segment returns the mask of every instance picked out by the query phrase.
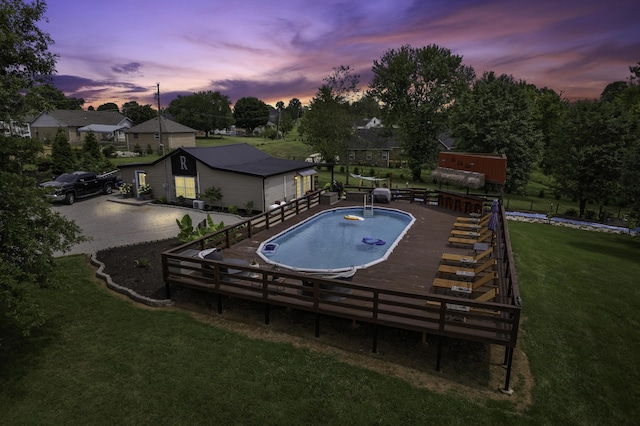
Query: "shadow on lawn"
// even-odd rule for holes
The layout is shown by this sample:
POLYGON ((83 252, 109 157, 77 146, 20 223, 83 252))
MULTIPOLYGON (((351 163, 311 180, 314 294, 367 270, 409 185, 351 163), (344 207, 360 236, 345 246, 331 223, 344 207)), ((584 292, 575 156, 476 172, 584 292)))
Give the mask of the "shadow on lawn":
POLYGON ((620 235, 612 235, 612 238, 608 244, 601 242, 587 241, 583 240, 577 241, 571 241, 567 242, 568 246, 572 247, 577 251, 585 251, 605 256, 613 257, 627 261, 633 262, 637 261, 638 255, 640 252, 640 237, 628 236, 622 239, 620 235))

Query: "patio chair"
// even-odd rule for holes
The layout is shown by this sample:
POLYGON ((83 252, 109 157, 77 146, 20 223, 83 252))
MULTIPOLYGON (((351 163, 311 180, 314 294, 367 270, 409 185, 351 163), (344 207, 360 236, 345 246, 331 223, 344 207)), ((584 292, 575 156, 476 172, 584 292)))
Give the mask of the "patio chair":
POLYGON ((490 259, 485 262, 479 266, 475 268, 466 268, 458 266, 450 265, 440 265, 438 271, 440 279, 447 274, 456 276, 462 278, 474 278, 480 274, 493 268, 497 263, 496 259, 490 259))
POLYGON ((467 282, 456 280, 440 278, 435 278, 433 283, 433 287, 438 288, 443 288, 450 289, 455 286, 462 287, 466 286, 471 288, 474 291, 479 288, 484 286, 491 285, 497 285, 498 273, 494 271, 488 274, 486 274, 477 279, 473 281, 467 282))
POLYGON ((493 301, 498 294, 498 290, 497 287, 494 287, 487 291, 487 292, 483 293, 474 299, 474 301, 485 302, 493 301))
POLYGON ((481 232, 482 230, 486 230, 486 222, 485 224, 481 224, 464 222, 455 222, 453 226, 453 229, 459 229, 463 230, 481 232))
POLYGON ((442 263, 460 263, 464 265, 472 265, 476 264, 481 260, 492 255, 493 251, 493 247, 489 247, 489 248, 477 254, 465 255, 445 253, 442 254, 442 263))
POLYGON ((456 219, 456 223, 460 223, 460 222, 472 224, 477 224, 481 225, 486 224, 489 220, 491 216, 491 213, 489 213, 485 215, 480 217, 464 217, 466 216, 458 217, 456 219))
POLYGON ((478 236, 477 238, 473 238, 455 237, 456 236, 449 237, 448 242, 449 245, 460 245, 464 246, 473 247, 477 243, 492 239, 491 238, 493 233, 492 231, 486 231, 478 236))

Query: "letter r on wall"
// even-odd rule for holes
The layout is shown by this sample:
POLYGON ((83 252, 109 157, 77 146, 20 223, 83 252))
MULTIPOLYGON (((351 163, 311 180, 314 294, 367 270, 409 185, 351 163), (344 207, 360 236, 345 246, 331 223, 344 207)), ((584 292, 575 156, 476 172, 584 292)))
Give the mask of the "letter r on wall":
POLYGON ((184 156, 180 156, 180 166, 181 170, 188 170, 187 164, 186 161, 186 157, 184 156))

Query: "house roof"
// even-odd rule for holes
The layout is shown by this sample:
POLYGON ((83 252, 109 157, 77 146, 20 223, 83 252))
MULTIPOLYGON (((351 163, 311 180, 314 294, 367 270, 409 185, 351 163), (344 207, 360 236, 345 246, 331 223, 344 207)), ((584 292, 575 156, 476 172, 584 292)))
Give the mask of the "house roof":
MULTIPOLYGON (((161 117, 161 131, 164 133, 197 133, 197 130, 168 119, 164 117, 161 117)), ((158 121, 158 117, 154 117, 125 131, 125 133, 157 133, 159 130, 158 121)))
MULTIPOLYGON (((183 152, 194 158, 212 169, 262 177, 267 177, 300 170, 313 170, 308 162, 275 158, 248 144, 236 144, 211 147, 182 147, 151 163, 156 164, 166 160, 170 157, 183 152)), ((135 167, 136 164, 122 165, 120 168, 135 167)))
POLYGON ((110 133, 115 132, 122 129, 128 128, 128 126, 116 125, 94 124, 89 124, 91 125, 80 127, 77 131, 83 132, 106 133, 110 133))
POLYGON ((354 134, 348 145, 350 150, 389 150, 399 148, 400 144, 395 135, 390 129, 374 128, 368 129, 357 129, 354 134))
POLYGON ((44 115, 49 115, 66 127, 82 127, 91 124, 118 125, 128 119, 122 113, 115 111, 96 111, 74 110, 55 110, 51 111, 46 111, 37 116, 32 122, 35 122, 44 115))

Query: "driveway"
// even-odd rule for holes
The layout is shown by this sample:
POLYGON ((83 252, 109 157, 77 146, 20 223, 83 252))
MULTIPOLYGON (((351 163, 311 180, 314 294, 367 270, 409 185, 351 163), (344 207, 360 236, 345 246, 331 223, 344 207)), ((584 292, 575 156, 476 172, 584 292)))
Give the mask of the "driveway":
MULTIPOLYGON (((52 208, 68 219, 73 220, 82 229, 84 236, 91 237, 91 241, 75 245, 69 252, 55 254, 59 256, 84 253, 92 253, 108 248, 171 238, 178 235, 179 229, 176 223, 176 219, 180 220, 185 214, 189 214, 195 225, 205 219, 208 213, 198 210, 164 205, 144 204, 131 201, 127 203, 118 196, 96 196, 90 198, 79 200, 72 205, 56 204, 52 208)), ((222 221, 227 225, 236 223, 242 220, 239 216, 222 213, 210 213, 211 217, 216 224, 222 221)))

